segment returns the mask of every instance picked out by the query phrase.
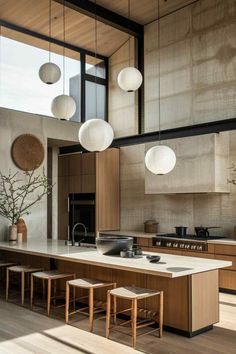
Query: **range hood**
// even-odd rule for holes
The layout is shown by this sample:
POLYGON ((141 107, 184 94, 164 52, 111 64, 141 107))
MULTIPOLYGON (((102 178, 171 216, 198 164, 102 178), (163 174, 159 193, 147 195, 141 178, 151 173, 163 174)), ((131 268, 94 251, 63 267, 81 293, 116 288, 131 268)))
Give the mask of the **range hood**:
MULTIPOLYGON (((166 144, 175 151, 177 160, 175 168, 168 174, 162 176, 153 174, 145 168, 145 194, 175 194, 198 193, 230 193, 230 187, 228 183, 229 173, 229 132, 223 132, 218 134, 211 134, 175 139, 161 143, 166 144)), ((148 143, 145 147, 146 152, 151 147, 157 145, 154 143, 148 143)))

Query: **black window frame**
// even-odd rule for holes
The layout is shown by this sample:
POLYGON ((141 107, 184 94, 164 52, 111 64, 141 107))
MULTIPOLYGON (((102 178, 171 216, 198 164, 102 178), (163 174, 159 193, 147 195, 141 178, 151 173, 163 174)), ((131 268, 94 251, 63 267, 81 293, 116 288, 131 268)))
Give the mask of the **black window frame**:
MULTIPOLYGON (((108 95, 109 95, 108 82, 108 62, 109 58, 105 56, 101 55, 85 49, 57 39, 42 34, 22 27, 6 21, 0 19, 0 28, 4 27, 27 35, 33 37, 46 41, 71 50, 80 53, 81 77, 81 87, 80 122, 77 123, 83 122, 82 123, 86 121, 86 94, 85 89, 86 81, 95 82, 101 85, 105 86, 105 115, 104 120, 108 121, 108 104, 109 100, 108 95), (86 71, 86 55, 100 59, 104 61, 105 65, 105 78, 96 77, 95 75, 87 74, 86 71)), ((1 33, 2 36, 2 30, 1 33)))

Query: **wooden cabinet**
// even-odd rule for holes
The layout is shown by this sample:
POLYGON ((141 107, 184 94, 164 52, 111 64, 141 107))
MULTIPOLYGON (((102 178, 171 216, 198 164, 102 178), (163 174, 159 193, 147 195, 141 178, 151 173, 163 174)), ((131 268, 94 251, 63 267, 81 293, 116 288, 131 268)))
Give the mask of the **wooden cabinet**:
MULTIPOLYGON (((228 132, 217 134, 210 134, 202 136, 189 137, 167 141, 166 144, 175 151, 177 160, 175 168, 169 173, 165 175, 156 175, 145 169, 145 194, 153 194, 206 193, 213 192, 226 193, 230 192, 227 180, 229 176, 229 137, 228 132)), ((148 143, 145 149, 146 151, 156 144, 148 143)))
POLYGON ((120 221, 119 206, 119 149, 111 148, 99 153, 77 153, 65 155, 60 155, 58 161, 58 231, 59 239, 67 239, 67 228, 69 223, 68 216, 68 197, 69 193, 95 193, 96 205, 96 232, 108 230, 118 230, 120 221))

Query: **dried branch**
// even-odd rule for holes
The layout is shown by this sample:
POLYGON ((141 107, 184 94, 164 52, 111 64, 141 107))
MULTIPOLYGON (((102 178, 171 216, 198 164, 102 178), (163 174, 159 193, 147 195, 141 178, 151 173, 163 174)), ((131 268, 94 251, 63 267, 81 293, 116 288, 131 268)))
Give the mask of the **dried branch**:
POLYGON ((35 204, 41 200, 44 196, 50 194, 53 187, 46 176, 44 170, 42 176, 39 175, 35 176, 35 171, 28 172, 24 172, 27 182, 22 179, 18 178, 19 172, 12 174, 10 170, 8 176, 3 175, 0 171, 0 215, 1 215, 11 221, 12 224, 15 224, 19 218, 25 215, 29 215, 30 213, 29 209, 35 204), (27 202, 27 198, 32 195, 32 200, 29 202, 27 202))

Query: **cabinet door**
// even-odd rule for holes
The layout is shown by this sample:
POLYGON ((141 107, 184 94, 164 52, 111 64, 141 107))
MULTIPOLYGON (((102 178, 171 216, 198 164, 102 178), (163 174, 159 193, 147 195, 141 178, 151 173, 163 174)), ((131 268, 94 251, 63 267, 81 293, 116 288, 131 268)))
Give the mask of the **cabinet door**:
POLYGON ((95 174, 89 174, 87 175, 82 175, 82 193, 95 193, 96 189, 96 178, 95 174))
POLYGON ((86 153, 82 154, 82 174, 85 175, 90 175, 94 174, 95 176, 96 168, 96 154, 94 153, 86 153))
POLYGON ((97 154, 96 185, 96 201, 97 231, 114 230, 119 230, 120 217, 119 210, 120 210, 119 203, 119 193, 120 189, 119 180, 119 149, 111 148, 97 154))
POLYGON ((68 178, 67 176, 61 177, 63 176, 59 177, 58 178, 58 238, 61 239, 67 239, 67 234, 69 221, 68 206, 68 199, 69 187, 68 178))
POLYGON ((61 177, 65 176, 69 176, 69 161, 70 159, 69 155, 59 155, 58 158, 58 176, 61 177))
POLYGON ((81 184, 82 180, 82 176, 80 175, 76 176, 69 176, 69 193, 81 193, 82 191, 82 182, 81 184))
POLYGON ((69 155, 69 175, 72 176, 78 176, 82 174, 82 154, 80 153, 75 153, 77 154, 73 154, 69 155))

